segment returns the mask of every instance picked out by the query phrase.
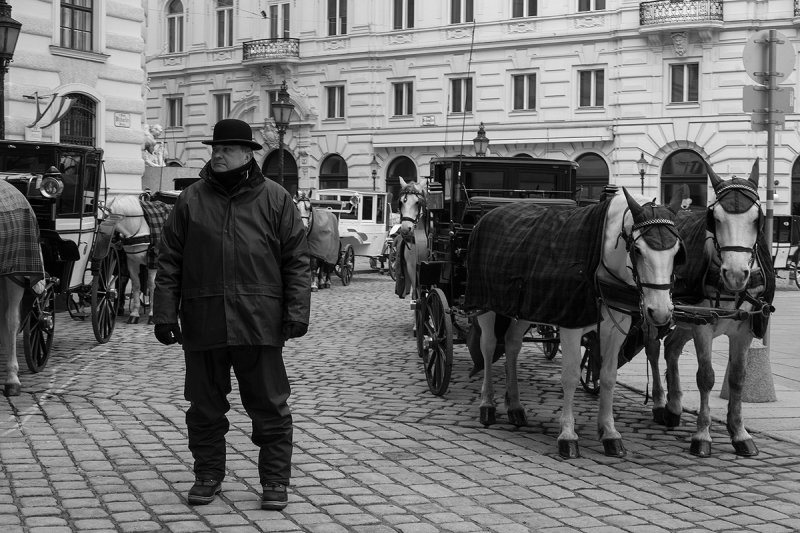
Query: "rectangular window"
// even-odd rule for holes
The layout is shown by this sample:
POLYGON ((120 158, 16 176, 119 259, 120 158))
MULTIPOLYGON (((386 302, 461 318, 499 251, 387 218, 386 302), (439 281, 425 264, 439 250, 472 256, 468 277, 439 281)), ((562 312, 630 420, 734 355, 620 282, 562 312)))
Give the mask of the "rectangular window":
POLYGON ((183 126, 183 99, 179 96, 174 98, 167 98, 167 110, 168 114, 167 119, 167 128, 179 128, 183 126))
POLYGON ((473 22, 474 18, 473 5, 473 0, 451 0, 451 23, 456 24, 460 23, 473 22))
POLYGON ((512 0, 512 18, 530 17, 537 16, 537 0, 512 0))
POLYGON ((214 97, 215 101, 216 117, 216 122, 228 118, 230 111, 231 97, 230 93, 225 93, 221 94, 215 94, 214 97))
POLYGON ((671 103, 694 102, 699 102, 699 63, 683 64, 671 65, 671 103))
POLYGON ((93 0, 61 0, 61 46, 65 48, 86 51, 93 51, 93 0))
POLYGON ((168 43, 168 53, 178 53, 183 52, 183 45, 184 39, 183 35, 184 31, 184 26, 183 13, 176 15, 171 15, 167 17, 168 43))
POLYGON ((578 0, 578 11, 583 12, 599 10, 606 10, 606 0, 578 0))
POLYGON ((414 28, 414 0, 394 0, 393 19, 393 29, 397 30, 404 29, 414 28))
POLYGON ((217 0, 217 7, 216 11, 217 21, 217 47, 226 47, 233 46, 233 0, 217 0))
POLYGON ((402 82, 400 83, 393 83, 393 89, 394 99, 393 114, 395 116, 404 116, 413 115, 413 82, 402 82))
POLYGON ((526 74, 524 75, 516 75, 512 76, 513 97, 513 110, 536 110, 536 74, 526 74))
POLYGON ((347 35, 347 0, 328 0, 328 36, 347 35))
POLYGON ((472 112, 472 78, 460 78, 451 80, 451 112, 456 113, 465 113, 472 112))
POLYGON ((327 118, 331 119, 336 118, 344 118, 344 86, 326 87, 327 99, 327 118))
POLYGON ((271 39, 285 39, 290 37, 290 4, 284 3, 269 6, 269 13, 270 35, 271 39))
POLYGON ((588 70, 579 72, 579 107, 604 107, 604 70, 599 70, 588 70))

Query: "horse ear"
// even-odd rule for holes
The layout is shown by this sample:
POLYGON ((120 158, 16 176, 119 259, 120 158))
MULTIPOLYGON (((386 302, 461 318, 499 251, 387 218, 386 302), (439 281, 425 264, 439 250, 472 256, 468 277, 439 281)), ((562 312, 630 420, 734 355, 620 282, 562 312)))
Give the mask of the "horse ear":
POLYGON ((408 186, 407 182, 401 177, 403 176, 399 176, 399 180, 401 188, 404 188, 408 186))
POLYGON ((716 189, 719 185, 723 183, 723 180, 715 173, 711 167, 710 163, 704 160, 707 172, 713 188, 716 189))
POLYGON ((630 210, 635 220, 641 216, 644 212, 644 208, 637 202, 632 198, 625 187, 623 187, 623 192, 625 196, 630 210))
POLYGON ((681 208, 682 203, 684 198, 684 188, 688 189, 687 184, 682 184, 673 194, 672 198, 671 198, 667 207, 673 214, 677 214, 681 208))
POLYGON ((749 179, 755 186, 757 189, 759 180, 759 162, 760 158, 757 157, 753 165, 749 179))

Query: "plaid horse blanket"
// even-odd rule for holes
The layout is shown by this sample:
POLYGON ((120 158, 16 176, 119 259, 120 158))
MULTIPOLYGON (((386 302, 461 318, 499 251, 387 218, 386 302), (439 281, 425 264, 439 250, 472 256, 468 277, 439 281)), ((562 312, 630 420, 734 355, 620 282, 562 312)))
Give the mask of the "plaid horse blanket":
POLYGON ((145 221, 148 225, 150 229, 150 245, 147 252, 147 269, 157 269, 158 255, 162 232, 168 216, 171 211, 172 206, 160 201, 139 201, 144 214, 145 221))
POLYGON ((313 211, 313 227, 307 237, 309 252, 312 257, 320 259, 329 264, 334 264, 338 263, 340 246, 339 236, 338 219, 335 214, 327 210, 314 208, 313 211))
POLYGON ((40 234, 37 220, 25 196, 12 185, 0 178, 0 276, 15 275, 32 277, 31 284, 44 278, 44 268, 41 257, 39 240, 40 234))
POLYGON ((518 202, 494 209, 480 219, 470 236, 467 257, 467 281, 464 306, 465 311, 493 310, 499 314, 535 322, 570 328, 584 327, 597 322, 597 308, 593 286, 594 274, 601 261, 603 233, 609 200, 589 207, 544 206, 523 202, 518 202))

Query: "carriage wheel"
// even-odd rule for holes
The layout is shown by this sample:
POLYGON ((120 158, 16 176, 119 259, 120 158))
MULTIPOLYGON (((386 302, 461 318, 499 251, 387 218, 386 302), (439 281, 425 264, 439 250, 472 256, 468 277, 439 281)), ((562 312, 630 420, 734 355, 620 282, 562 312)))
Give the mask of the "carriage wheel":
POLYGON ((558 331, 554 326, 544 325, 537 325, 537 331, 541 338, 548 339, 555 339, 552 341, 543 341, 541 345, 546 359, 551 360, 557 355, 560 342, 558 338, 558 331))
POLYGON ((793 267, 795 271, 795 273, 794 280, 797 287, 800 288, 800 277, 797 276, 800 275, 800 261, 794 263, 793 267))
POLYGON ((388 244, 388 258, 389 272, 392 280, 396 280, 395 265, 397 258, 397 251, 393 241, 388 244))
POLYGON ((353 275, 355 256, 352 245, 347 245, 344 250, 340 259, 341 263, 340 272, 342 283, 345 286, 349 285, 353 275))
POLYGON ((424 369, 429 388, 434 395, 441 396, 445 394, 449 386, 453 360, 453 329, 450 311, 444 294, 441 289, 435 288, 430 292, 425 301, 422 311, 421 323, 417 330, 417 339, 418 349, 423 360, 424 369))
POLYGON ((92 303, 91 310, 93 331, 98 343, 106 343, 110 338, 115 327, 118 308, 117 301, 120 294, 119 260, 117 250, 111 246, 106 257, 102 260, 99 268, 92 281, 92 303))
POLYGON ((34 300, 32 308, 25 321, 23 333, 23 344, 26 363, 31 372, 38 373, 45 367, 50 354, 55 326, 55 294, 54 289, 52 285, 46 288, 45 293, 39 296, 34 300))
POLYGON ((584 353, 580 366, 580 382, 586 392, 595 396, 599 394, 600 390, 600 386, 599 382, 602 363, 602 356, 599 349, 600 348, 596 332, 590 332, 582 337, 581 344, 585 349, 584 353))
MULTIPOLYGON (((79 302, 74 299, 72 292, 67 292, 65 295, 67 311, 71 319, 85 321, 86 317, 85 312, 81 312, 79 306, 79 302)), ((79 294, 79 298, 83 297, 79 294)))

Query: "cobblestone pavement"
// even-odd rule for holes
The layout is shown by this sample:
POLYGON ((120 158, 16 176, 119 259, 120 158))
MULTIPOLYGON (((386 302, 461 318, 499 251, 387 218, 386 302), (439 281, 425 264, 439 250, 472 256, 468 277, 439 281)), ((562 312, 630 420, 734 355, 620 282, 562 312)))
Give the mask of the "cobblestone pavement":
MULTIPOLYGON (((290 343, 284 354, 293 387, 291 402, 295 420, 294 474, 288 507, 282 512, 260 510, 255 446, 249 441, 249 422, 234 388, 228 444, 228 473, 221 496, 208 506, 188 506, 185 495, 193 480, 184 419, 182 352, 156 343, 150 326, 118 324, 111 342, 97 346, 89 323, 75 322, 59 313, 53 356, 42 373, 22 372, 23 395, 0 401, 0 533, 81 531, 248 532, 262 531, 357 532, 581 532, 744 531, 775 532, 800 530, 800 445, 754 433, 761 454, 753 459, 736 457, 722 424, 714 424, 714 457, 700 460, 688 454, 691 415, 679 429, 667 430, 650 422, 650 408, 634 390, 618 387, 615 413, 629 455, 625 459, 605 458, 595 432, 596 398, 579 391, 576 395, 576 414, 583 458, 566 462, 557 456, 560 357, 548 362, 537 347, 525 347, 519 376, 530 426, 519 430, 508 424, 501 404, 498 424, 487 430, 477 422, 481 376, 468 378, 471 360, 464 346, 456 346, 450 391, 441 398, 429 393, 411 332, 412 318, 408 300, 397 299, 389 277, 358 271, 347 288, 336 279, 332 289, 313 294, 312 328, 306 337, 290 343)), ((498 397, 504 393, 503 371, 496 372, 498 397)))

